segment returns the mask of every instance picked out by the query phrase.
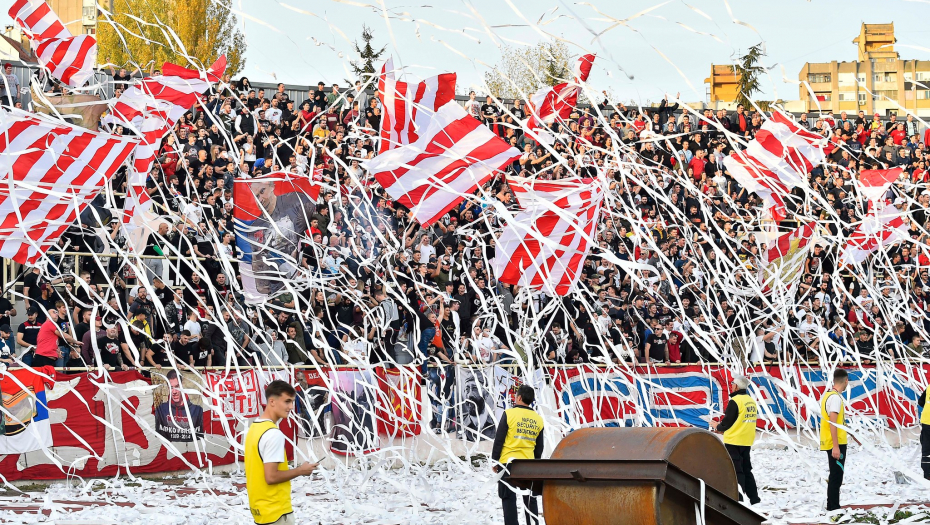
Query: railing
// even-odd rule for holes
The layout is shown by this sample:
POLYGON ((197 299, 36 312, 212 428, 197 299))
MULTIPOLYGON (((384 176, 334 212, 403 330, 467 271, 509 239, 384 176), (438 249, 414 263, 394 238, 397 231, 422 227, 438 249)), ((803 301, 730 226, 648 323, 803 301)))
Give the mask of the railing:
MULTIPOLYGON (((692 366, 709 367, 732 367, 735 363, 707 362, 692 363, 650 364, 629 363, 608 365, 597 363, 563 364, 547 364, 532 366, 512 363, 504 364, 489 363, 485 364, 461 363, 439 365, 431 363, 426 368, 443 368, 449 366, 478 369, 500 367, 509 370, 519 370, 525 368, 531 370, 588 368, 610 370, 629 368, 683 368, 692 366)), ((149 371, 167 370, 188 371, 228 371, 232 372, 254 370, 319 370, 342 369, 353 370, 363 368, 419 368, 424 365, 415 363, 401 364, 390 363, 376 364, 361 363, 356 364, 322 365, 287 365, 207 366, 199 367, 193 366, 173 367, 169 366, 155 367, 129 367, 128 370, 149 371)), ((796 366, 819 367, 823 363, 818 361, 799 361, 789 362, 766 361, 749 365, 749 367, 796 366)), ((57 372, 72 373, 101 371, 102 367, 54 367, 57 372)), ((875 366, 873 365, 862 365, 854 361, 841 361, 833 364, 844 367, 875 366)), ((881 360, 881 364, 902 364, 910 361, 898 359, 881 360)), ((114 368, 110 372, 122 371, 114 368)))

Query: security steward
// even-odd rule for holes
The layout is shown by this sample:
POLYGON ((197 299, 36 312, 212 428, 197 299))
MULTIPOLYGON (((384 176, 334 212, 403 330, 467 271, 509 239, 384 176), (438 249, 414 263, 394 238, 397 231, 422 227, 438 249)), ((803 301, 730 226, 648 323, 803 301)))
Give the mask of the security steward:
MULTIPOLYGON (((517 496, 513 486, 508 483, 509 476, 506 465, 513 459, 540 459, 543 451, 543 418, 529 407, 535 400, 535 390, 527 385, 521 385, 517 391, 514 408, 506 410, 498 426, 491 456, 495 463, 494 472, 506 471, 498 484, 498 492, 503 504, 504 525, 518 525, 517 496)), ((538 508, 535 495, 523 495, 526 525, 538 524, 538 508)))
POLYGON ((840 510, 840 489, 843 482, 845 463, 847 451, 847 432, 845 428, 845 409, 842 394, 848 386, 848 373, 842 369, 835 369, 833 376, 833 386, 822 395, 820 402, 821 413, 820 446, 821 450, 826 452, 829 464, 829 473, 827 495, 827 511, 840 510))
POLYGON ((918 400, 918 406, 923 408, 920 419, 921 427, 920 439, 921 451, 921 466, 923 473, 925 479, 930 479, 930 403, 930 395, 927 394, 930 390, 930 386, 927 387, 918 400))
POLYGON ((274 380, 265 389, 267 405, 261 417, 250 425, 245 441, 245 472, 249 506, 251 513, 256 524, 294 525, 295 521, 291 501, 291 480, 297 477, 311 474, 317 467, 319 463, 305 463, 293 469, 289 469, 285 451, 285 437, 278 427, 278 423, 293 410, 296 393, 294 388, 285 381, 274 380))
MULTIPOLYGON (((755 438, 757 421, 757 404, 748 393, 749 379, 743 376, 735 376, 730 384, 730 399, 726 409, 724 417, 716 426, 716 430, 723 433, 724 444, 732 460, 742 492, 749 498, 750 504, 754 505, 760 502, 756 482, 753 474, 750 453, 755 438)), ((742 493, 738 499, 743 500, 742 493)))

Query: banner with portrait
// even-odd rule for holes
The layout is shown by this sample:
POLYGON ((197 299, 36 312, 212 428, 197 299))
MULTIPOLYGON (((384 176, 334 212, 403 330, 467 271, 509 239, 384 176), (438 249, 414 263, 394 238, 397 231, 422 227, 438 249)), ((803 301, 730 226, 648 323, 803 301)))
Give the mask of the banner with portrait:
POLYGON ((456 390, 455 403, 456 423, 466 441, 477 441, 494 438, 499 417, 498 412, 498 400, 501 396, 495 377, 495 367, 457 367, 456 374, 456 390))
POLYGON ((379 441, 376 422, 379 395, 378 380, 372 369, 352 370, 342 369, 338 371, 330 371, 329 375, 331 391, 333 422, 332 440, 330 447, 332 452, 341 455, 361 455, 379 450, 379 441))
POLYGON ((297 383, 295 387, 297 391, 294 413, 299 423, 298 428, 298 436, 302 438, 320 438, 327 434, 324 416, 326 412, 330 411, 330 398, 328 384, 329 368, 322 369, 308 369, 294 370, 297 377, 297 383))
POLYGON ((316 207, 315 203, 321 187, 308 176, 283 172, 278 172, 249 179, 237 179, 234 184, 234 216, 236 243, 241 256, 240 269, 245 300, 249 304, 260 304, 268 298, 286 292, 285 282, 294 279, 300 269, 302 241, 309 240, 308 233, 316 207))
POLYGON ((155 418, 155 430, 162 438, 172 442, 191 442, 204 436, 205 407, 203 393, 207 387, 202 378, 192 373, 179 372, 172 369, 163 373, 157 372, 151 374, 152 382, 155 387, 153 397, 153 411, 155 418))

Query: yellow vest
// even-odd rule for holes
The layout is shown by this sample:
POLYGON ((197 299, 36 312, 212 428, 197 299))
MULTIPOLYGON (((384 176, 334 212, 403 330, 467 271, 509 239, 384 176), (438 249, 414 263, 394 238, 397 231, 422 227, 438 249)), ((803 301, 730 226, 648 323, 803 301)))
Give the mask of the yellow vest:
MULTIPOLYGON (((273 421, 267 421, 253 422, 249 428, 245 441, 245 472, 247 489, 250 511, 256 524, 266 524, 276 522, 282 515, 293 512, 291 502, 291 481, 271 485, 266 483, 264 471, 264 462, 261 457, 258 446, 261 436, 269 430, 278 428, 273 421)), ((283 471, 289 470, 287 462, 283 462, 278 465, 278 470, 283 471)))
POLYGON ((531 409, 518 407, 505 410, 504 414, 508 425, 508 431, 503 446, 499 462, 505 464, 514 459, 534 459, 534 451, 537 439, 543 428, 543 420, 541 416, 531 409))
MULTIPOLYGON (((833 443, 830 430, 831 424, 826 407, 826 403, 830 396, 839 394, 833 390, 829 390, 822 396, 820 404, 821 408, 820 449, 825 451, 833 449, 833 443)), ((839 445, 847 445, 847 431, 840 427, 845 426, 845 407, 841 397, 841 405, 836 424, 837 426, 837 437, 839 445)))
POLYGON ((920 423, 924 425, 930 425, 930 388, 923 394, 926 396, 925 402, 922 413, 920 419, 920 423))
POLYGON ((744 394, 732 396, 731 400, 737 404, 739 409, 739 414, 736 421, 729 429, 725 431, 723 436, 725 444, 744 446, 753 446, 756 430, 757 410, 757 406, 754 400, 748 395, 744 394))

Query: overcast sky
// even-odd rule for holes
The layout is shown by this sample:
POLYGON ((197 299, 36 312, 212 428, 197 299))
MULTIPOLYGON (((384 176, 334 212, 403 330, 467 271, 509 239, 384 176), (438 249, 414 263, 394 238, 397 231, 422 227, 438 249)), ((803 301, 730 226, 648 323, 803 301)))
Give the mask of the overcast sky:
POLYGON ((924 22, 930 14, 930 0, 809 0, 690 0, 650 1, 494 0, 432 0, 430 5, 392 0, 232 0, 249 44, 244 74, 254 81, 278 81, 294 84, 337 83, 348 77, 347 66, 354 55, 350 41, 358 40, 363 22, 373 29, 377 45, 387 45, 387 51, 414 76, 426 76, 443 71, 457 72, 460 86, 480 88, 484 72, 501 58, 498 44, 533 45, 551 34, 567 40, 573 53, 596 52, 598 57, 588 82, 598 89, 610 88, 621 100, 658 101, 664 93, 680 91, 685 101, 703 101, 706 97, 705 80, 713 63, 729 63, 754 44, 764 40, 767 54, 762 63, 771 70, 764 81, 764 98, 798 99, 797 76, 804 62, 853 61, 857 55, 853 41, 862 23, 895 23, 901 58, 930 60, 930 46, 924 45, 930 31, 924 22))

